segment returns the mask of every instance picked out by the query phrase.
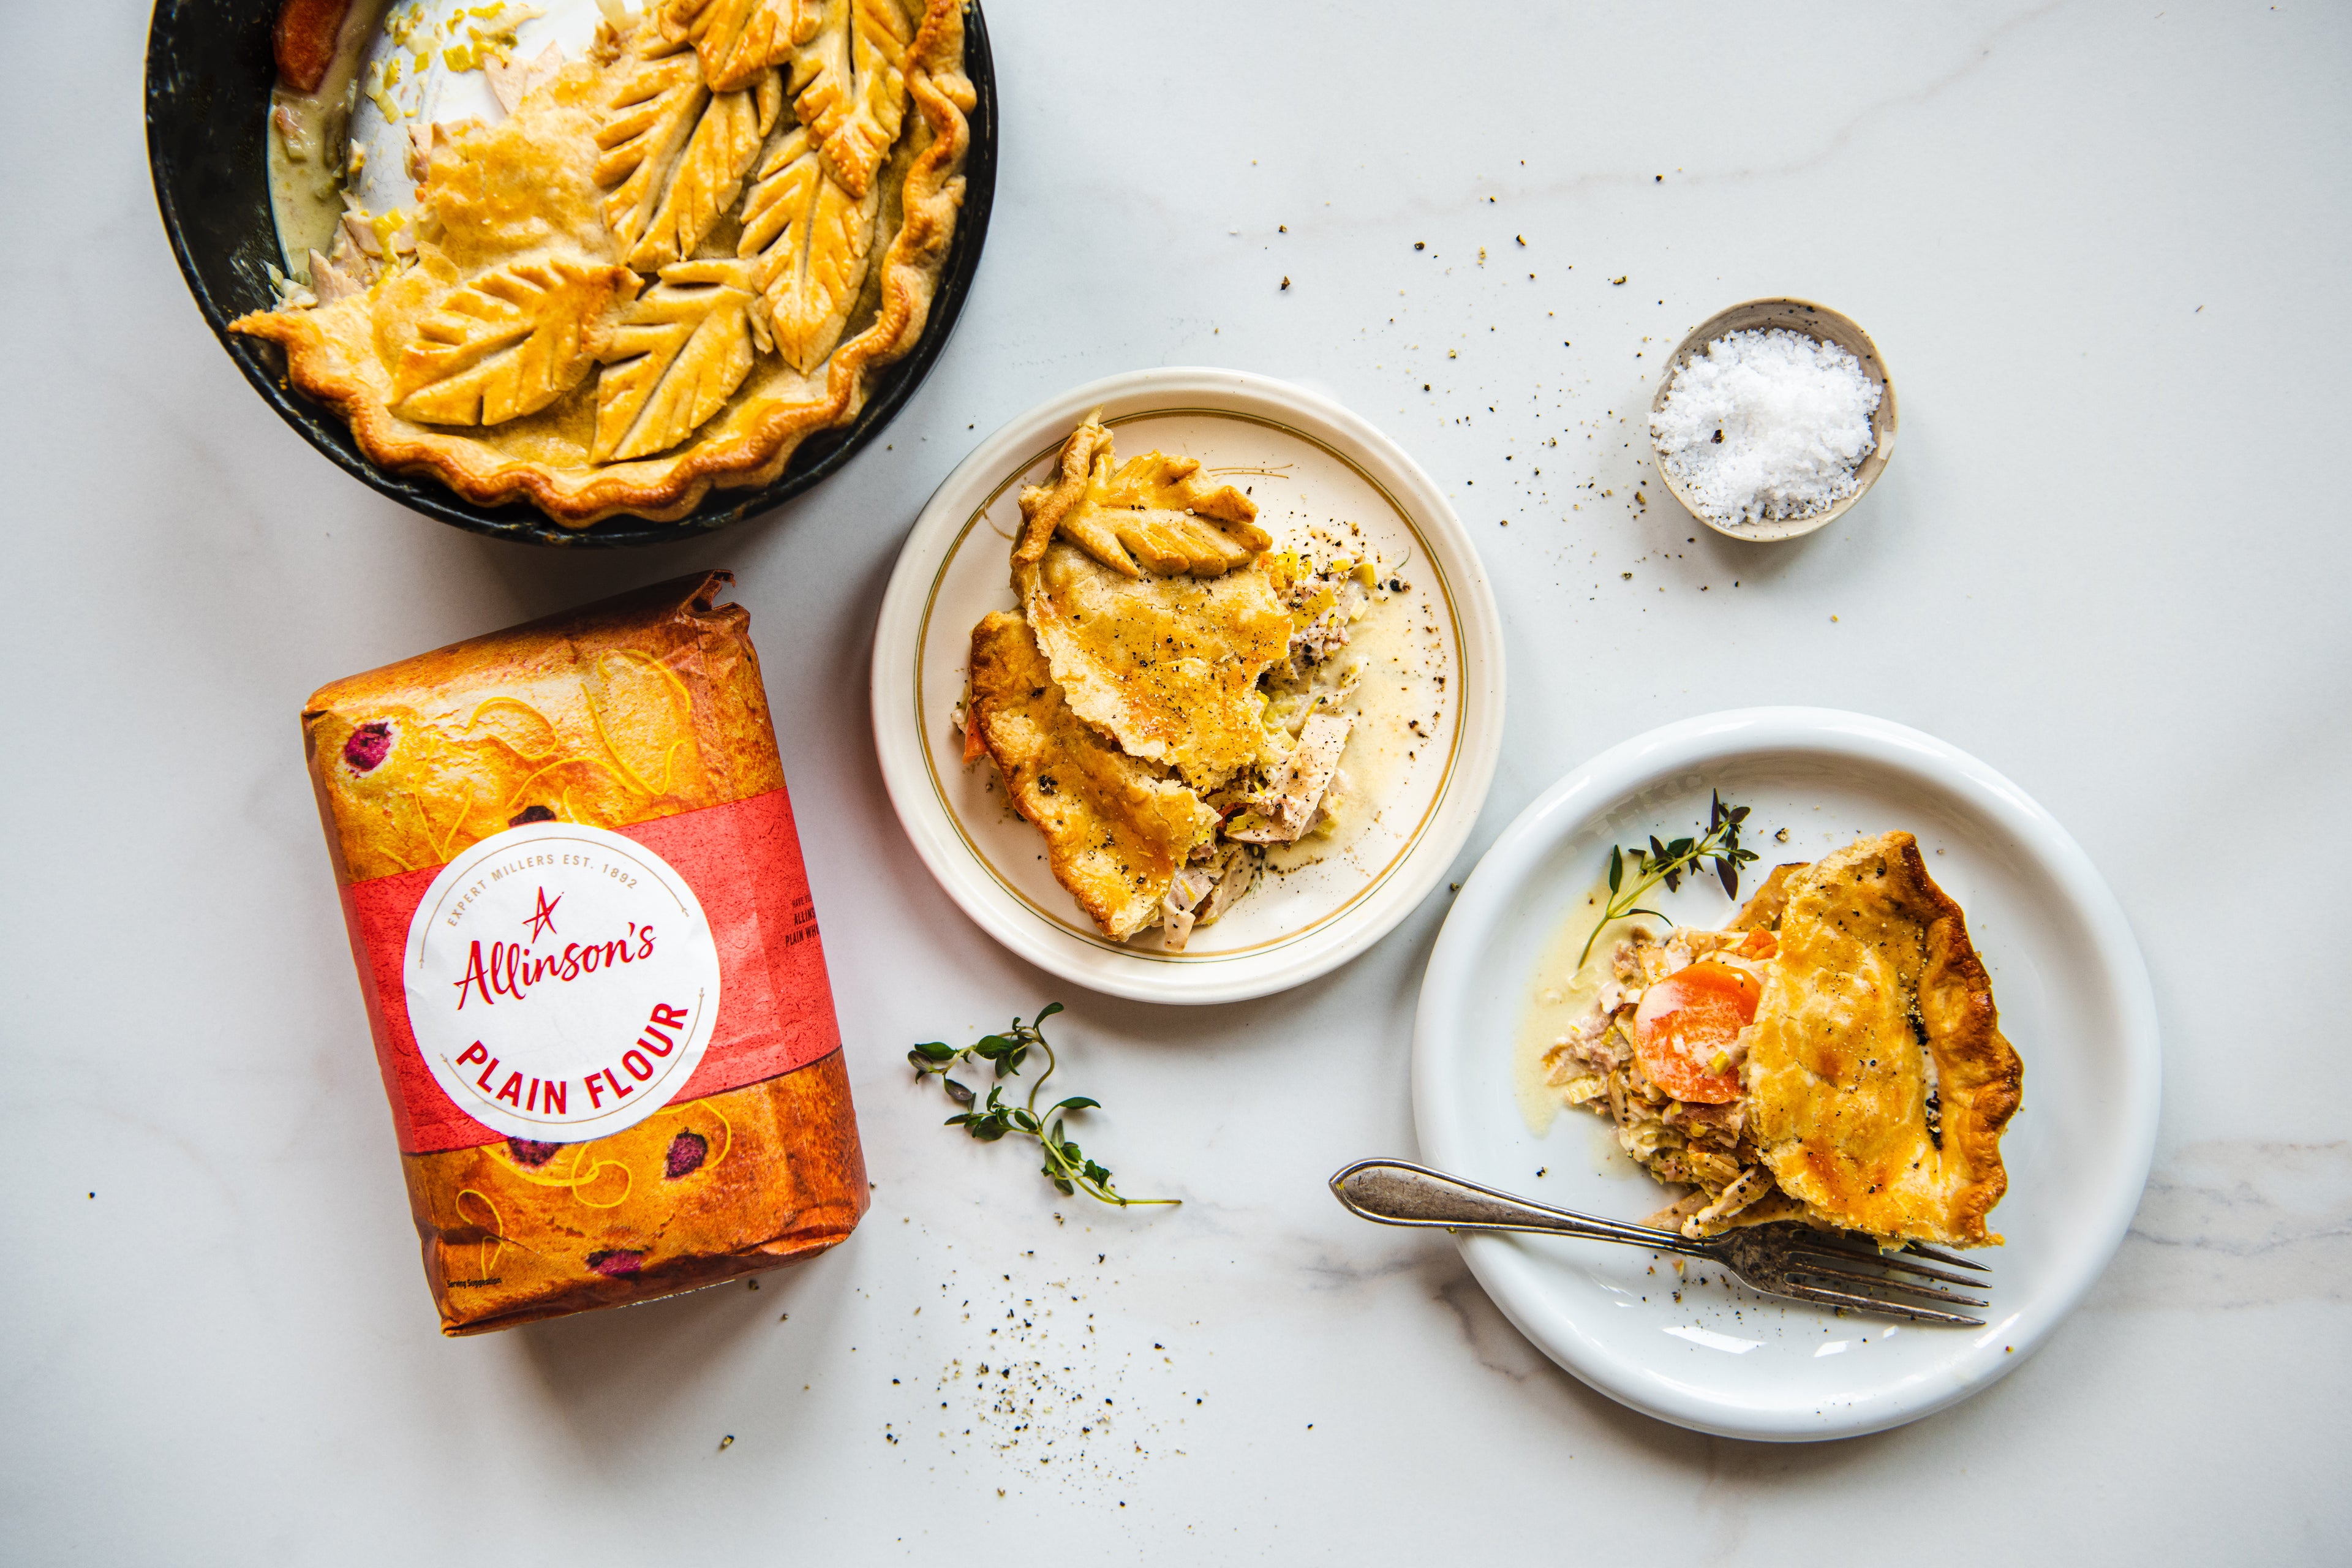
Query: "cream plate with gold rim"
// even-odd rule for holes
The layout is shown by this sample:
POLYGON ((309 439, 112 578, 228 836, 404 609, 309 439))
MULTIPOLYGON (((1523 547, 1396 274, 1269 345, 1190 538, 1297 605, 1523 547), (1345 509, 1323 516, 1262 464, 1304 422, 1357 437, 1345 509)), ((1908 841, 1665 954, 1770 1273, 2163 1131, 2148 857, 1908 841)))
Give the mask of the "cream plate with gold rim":
POLYGON ((988 437, 941 485, 917 522, 893 574, 879 616, 873 668, 873 721, 885 783, 910 840, 950 896, 990 934, 1039 967, 1099 992, 1158 1003, 1224 1003, 1279 991, 1336 968, 1391 931, 1440 880, 1466 839, 1492 780, 1502 733, 1503 660, 1499 619, 1483 567, 1463 525, 1433 481, 1398 446, 1360 416, 1310 391, 1263 376, 1218 369, 1172 368, 1129 373, 1077 388, 1038 405, 988 437), (1016 608, 1008 563, 1022 487, 1045 479, 1067 434, 1097 406, 1124 456, 1154 448, 1200 458, 1208 476, 1245 488, 1277 545, 1374 558, 1405 585, 1358 627, 1367 671, 1344 767, 1353 789, 1333 836, 1300 852, 1279 852, 1257 887, 1215 924, 1194 931, 1183 952, 1169 952, 1156 929, 1121 944, 1103 937, 1047 869, 1041 835, 1013 812, 991 763, 965 766, 953 715, 962 697, 972 626, 990 611, 1016 608))

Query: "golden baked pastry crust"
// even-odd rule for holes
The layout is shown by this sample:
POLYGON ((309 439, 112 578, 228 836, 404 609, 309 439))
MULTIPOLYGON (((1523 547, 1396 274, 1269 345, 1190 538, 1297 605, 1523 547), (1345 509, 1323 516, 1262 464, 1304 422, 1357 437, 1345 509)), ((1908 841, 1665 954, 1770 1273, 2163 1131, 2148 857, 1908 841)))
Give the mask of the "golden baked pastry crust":
POLYGON ((998 611, 981 620, 971 636, 971 726, 998 767, 1018 811, 1045 834, 1052 872, 1108 937, 1122 941, 1150 921, 1194 847, 1213 838, 1219 818, 1192 790, 1167 777, 1165 770, 1130 756, 1073 714, 1024 618, 998 611))
POLYGON ((1234 486, 1203 483, 1197 459, 1151 451, 1118 463, 1097 409, 1062 445, 1052 482, 1023 489, 1010 569, 1018 611, 988 615, 974 629, 964 726, 966 764, 992 754, 1017 810, 1045 833, 1052 871, 1110 939, 1123 942, 1149 925, 1162 927, 1168 951, 1182 952, 1193 931, 1220 920, 1255 883, 1269 847, 1293 845, 1330 823, 1352 719, 1339 710, 1353 698, 1361 670, 1334 658, 1370 604, 1377 567, 1346 559, 1309 569, 1294 552, 1268 559, 1272 538, 1255 524, 1255 505, 1234 486))
POLYGON ((1592 1015, 1545 1054, 1546 1071, 1567 1101, 1611 1117, 1622 1148, 1660 1180, 1693 1189, 1650 1220, 1696 1238, 1733 1227, 1792 1220, 1882 1237, 1966 1247, 1999 1243, 1983 1222, 2007 1186, 1998 1141, 2020 1102, 2021 1063, 1999 1031, 1989 979, 1958 907, 1931 879, 1908 833, 1862 839, 1817 863, 1776 867, 1724 931, 1675 927, 1663 937, 1637 929, 1607 953, 1592 1015), (1751 999, 1735 1038, 1704 1024, 1701 1037, 1740 1065, 1736 1095, 1690 1103, 1675 1093, 1694 1089, 1643 1016, 1679 975, 1711 976, 1676 994, 1653 1024, 1671 1037, 1667 1017, 1696 994, 1734 983, 1751 999))
POLYGON ((1783 863, 1775 867, 1743 906, 1728 929, 1740 931, 1759 930, 1776 930, 1787 903, 1789 879, 1808 868, 1807 863, 1783 863))
POLYGON ((789 59, 794 45, 808 42, 820 24, 815 0, 660 0, 658 15, 662 35, 672 41, 691 42, 700 58, 706 78, 714 90, 730 90, 748 86, 762 70, 789 59))
POLYGON ((1255 505, 1228 485, 1212 492, 1196 480, 1197 461, 1150 452, 1114 468, 1110 434, 1092 416, 1066 441, 1055 486, 1029 488, 1019 497, 1024 525, 1013 557, 1013 588, 1072 712, 1116 739, 1129 755, 1171 765, 1196 789, 1213 788, 1246 767, 1274 765, 1282 756, 1266 731, 1257 680, 1287 650, 1296 624, 1276 596, 1260 555, 1272 540, 1255 525, 1255 505))
POLYGON ((1197 789, 1213 789, 1244 768, 1276 765, 1283 755, 1267 731, 1257 680, 1287 649, 1296 623, 1276 596, 1264 567, 1256 563, 1207 580, 1185 576, 1129 578, 1104 566, 1085 550, 1056 540, 1022 585, 1027 618, 1073 712, 1117 739, 1130 755, 1172 765, 1197 789))
POLYGON ((713 489, 772 484, 803 438, 856 419, 875 372, 910 351, 926 326, 961 205, 973 89, 963 73, 962 0, 929 0, 910 14, 890 0, 806 0, 783 20, 782 36, 877 67, 851 93, 818 67, 762 65, 715 92, 700 52, 716 20, 772 27, 773 6, 708 5, 668 5, 607 44, 608 58, 572 62, 528 94, 504 122, 434 128, 415 212, 416 260, 330 304, 247 314, 231 329, 280 343, 293 386, 339 412, 371 460, 388 470, 433 476, 483 507, 526 500, 567 528, 627 512, 656 521, 683 518, 713 489), (663 269, 737 259, 734 207, 792 137, 814 138, 826 174, 768 196, 802 204, 799 224, 770 222, 725 285, 755 292, 761 303, 659 371, 640 363, 648 330, 675 325, 684 294, 714 280, 663 269), (598 383, 618 375, 661 416, 623 424, 598 383), (864 180, 852 197, 827 195, 841 168, 864 180))
POLYGON ((2021 1062, 1999 1030, 1989 976, 1968 935, 1963 911, 1930 878, 1912 835, 1897 832, 1857 843, 1765 884, 1750 909, 1779 900, 1778 947, 1757 1013, 1748 1059, 1748 1131, 1782 1192, 1803 1205, 1808 1221, 1880 1236, 1961 1246, 1998 1243, 1984 1218, 2007 1189, 1998 1141, 2021 1101, 2021 1062))
MULTIPOLYGON (((608 829, 763 795, 784 784, 746 611, 715 601, 729 574, 707 572, 438 650, 321 688, 303 713, 304 742, 339 881, 345 885, 439 864, 514 822, 550 816, 608 829)), ((716 1095, 673 1104, 625 1131, 582 1143, 529 1148, 504 1141, 401 1158, 443 1332, 462 1335, 590 1308, 641 1300, 771 1267, 843 1239, 864 1214, 869 1197, 845 1072, 838 1049, 796 1070, 716 1095), (665 1152, 681 1131, 705 1139, 704 1158, 682 1176, 665 1169, 665 1152)))

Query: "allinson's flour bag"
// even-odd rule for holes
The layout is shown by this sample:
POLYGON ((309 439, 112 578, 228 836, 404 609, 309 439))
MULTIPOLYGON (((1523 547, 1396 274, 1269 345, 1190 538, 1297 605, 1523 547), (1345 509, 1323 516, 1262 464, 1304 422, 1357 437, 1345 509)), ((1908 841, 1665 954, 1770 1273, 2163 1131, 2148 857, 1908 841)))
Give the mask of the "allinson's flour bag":
POLYGON ((841 1241, 866 1209, 867 1187, 816 923, 745 610, 716 602, 729 574, 711 572, 467 641, 322 688, 302 714, 305 742, 441 1328, 452 1335, 659 1296, 772 1267, 841 1241))

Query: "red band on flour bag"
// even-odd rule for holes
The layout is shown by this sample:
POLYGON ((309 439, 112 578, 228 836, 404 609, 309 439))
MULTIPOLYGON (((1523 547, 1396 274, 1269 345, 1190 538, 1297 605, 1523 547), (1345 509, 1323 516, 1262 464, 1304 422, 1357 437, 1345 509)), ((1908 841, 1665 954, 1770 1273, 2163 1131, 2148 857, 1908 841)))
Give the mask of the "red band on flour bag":
POLYGON ((485 839, 448 863, 362 882, 343 889, 376 1047, 404 1153, 475 1147, 504 1138, 566 1144, 620 1131, 670 1103, 725 1091, 789 1072, 832 1051, 840 1044, 820 941, 786 793, 782 791, 610 830, 555 821, 530 823, 485 839))

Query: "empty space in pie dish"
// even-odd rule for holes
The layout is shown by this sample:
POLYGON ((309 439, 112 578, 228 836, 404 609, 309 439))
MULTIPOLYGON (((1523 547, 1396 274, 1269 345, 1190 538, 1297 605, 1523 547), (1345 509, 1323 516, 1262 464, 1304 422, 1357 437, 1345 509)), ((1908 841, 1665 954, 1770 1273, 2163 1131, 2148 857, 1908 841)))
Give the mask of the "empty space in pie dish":
MULTIPOLYGON (((421 123, 453 123, 472 118, 496 123, 508 113, 492 94, 489 78, 481 68, 451 69, 443 52, 435 50, 418 74, 414 53, 395 44, 380 27, 371 41, 361 73, 363 85, 372 65, 397 58, 410 64, 408 80, 420 89, 417 114, 390 121, 377 102, 363 90, 354 103, 351 124, 352 143, 365 148, 365 165, 350 188, 371 213, 414 205, 415 182, 405 171, 411 126, 421 123)), ((511 15, 536 8, 544 14, 516 24, 511 58, 519 65, 536 59, 551 43, 560 47, 566 62, 584 57, 602 17, 594 0, 540 0, 536 5, 510 6, 511 15)))
MULTIPOLYGON (((1742 878, 1745 895, 1779 862, 1810 861, 1862 836, 1899 828, 1916 834, 1931 876, 1959 905, 1990 976, 2000 1027, 2023 1060, 2023 1103, 2001 1142, 2010 1189, 1988 1221, 2008 1244, 1969 1255, 1991 1268, 1987 1329, 1952 1330, 1835 1315, 1747 1293, 1695 1259, 1678 1275, 1666 1259, 1635 1248, 1525 1237, 1465 1237, 1465 1257, 1503 1311, 1555 1360, 1609 1395, 1666 1420, 1732 1436, 1791 1440, 1852 1435, 1911 1421, 1986 1385, 2028 1355, 2093 1284, 2134 1213, 2152 1151, 2158 1074, 2153 1005, 2137 946, 2105 886, 2063 828, 1993 770, 1927 736, 1866 717, 1812 710, 1754 710, 1690 720, 1626 742, 1570 773, 1508 828, 1464 887, 1434 951, 1419 1005, 1414 1057, 1414 1113, 1423 1158, 1444 1170, 1565 1208, 1640 1222, 1671 1195, 1619 1152, 1608 1119, 1565 1108, 1538 1133, 1515 1094, 1513 1045, 1536 989, 1546 947, 1603 881, 1610 847, 1703 831, 1711 792, 1751 810, 1742 841, 1760 855, 1742 878)), ((1644 900, 1680 923, 1719 928, 1738 908, 1710 874, 1644 900)))

